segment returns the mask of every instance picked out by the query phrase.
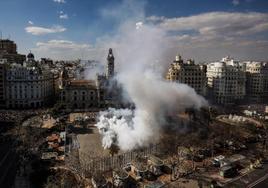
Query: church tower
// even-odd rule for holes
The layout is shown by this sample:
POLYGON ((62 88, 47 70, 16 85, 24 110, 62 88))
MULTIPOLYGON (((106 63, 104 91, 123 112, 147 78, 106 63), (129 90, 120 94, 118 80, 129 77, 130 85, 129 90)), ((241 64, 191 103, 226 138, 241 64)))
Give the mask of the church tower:
POLYGON ((111 48, 110 47, 109 52, 107 58, 107 65, 106 74, 106 78, 109 79, 113 77, 114 75, 114 58, 113 53, 111 48))

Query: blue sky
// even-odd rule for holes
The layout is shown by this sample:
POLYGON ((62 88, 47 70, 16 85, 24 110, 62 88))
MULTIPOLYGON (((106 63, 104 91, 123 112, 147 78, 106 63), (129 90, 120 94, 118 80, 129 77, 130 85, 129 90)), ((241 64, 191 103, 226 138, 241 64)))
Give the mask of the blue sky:
MULTIPOLYGON (((234 45, 225 48, 221 46, 217 52, 215 52, 215 45, 221 41, 226 42, 234 38, 237 42, 245 44, 250 44, 256 41, 253 45, 255 49, 252 49, 253 57, 261 59, 268 59, 267 55, 268 38, 267 34, 268 28, 268 19, 267 15, 268 9, 268 1, 265 0, 166 0, 88 0, 0 0, 0 28, 5 39, 9 36, 18 44, 18 51, 25 54, 30 50, 34 51, 37 57, 47 56, 56 59, 64 59, 66 53, 74 48, 79 48, 80 50, 70 52, 72 58, 90 58, 95 55, 86 52, 95 49, 99 40, 105 36, 112 36, 117 34, 119 26, 126 20, 130 19, 144 22, 148 22, 169 28, 167 32, 178 40, 178 45, 173 48, 182 48, 186 55, 195 57, 201 60, 210 59, 208 58, 202 58, 204 53, 204 47, 198 50, 188 44, 193 44, 202 45, 201 38, 209 38, 204 43, 210 42, 213 54, 211 59, 226 55, 229 51, 233 52, 234 45), (248 30, 250 26, 254 27, 254 23, 258 23, 256 30, 247 32, 247 34, 241 34, 244 28, 248 30), (194 23, 186 27, 190 27, 184 30, 181 25, 185 21, 181 19, 189 20, 194 23), (214 31, 208 30, 215 35, 212 42, 211 35, 202 34, 209 28, 214 28, 214 31), (236 28, 241 17, 241 22, 245 22, 249 19, 249 25, 240 25, 236 28), (208 13, 215 13, 215 20, 208 19, 208 13), (228 16, 230 16, 230 21, 234 15, 237 22, 228 23, 228 16), (222 23, 227 26, 223 28, 218 23, 217 19, 221 20, 226 20, 222 23), (224 28, 239 34, 228 33, 223 37, 225 32, 224 28), (201 16, 201 25, 195 21, 201 16), (206 28, 202 28, 202 24, 208 25, 206 28), (260 46, 255 48, 257 40, 260 46), (47 48, 54 46, 53 51, 47 48), (252 14, 254 18, 248 18, 252 14), (183 48, 187 43, 187 47, 183 48)), ((238 46, 239 50, 233 55, 239 58, 248 58, 249 46, 238 46), (241 48, 245 48, 244 52, 241 48)), ((210 51, 207 45, 207 51, 210 51)))

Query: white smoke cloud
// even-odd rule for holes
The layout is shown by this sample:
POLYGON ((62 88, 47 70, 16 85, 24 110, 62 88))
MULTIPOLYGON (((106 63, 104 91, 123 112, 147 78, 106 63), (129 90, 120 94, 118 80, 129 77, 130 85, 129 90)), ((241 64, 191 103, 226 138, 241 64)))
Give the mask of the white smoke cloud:
POLYGON ((122 150, 130 150, 135 148, 144 146, 157 140, 162 126, 166 124, 165 118, 167 114, 172 113, 180 112, 189 107, 198 108, 206 104, 205 99, 196 94, 195 90, 184 84, 174 83, 165 81, 162 76, 166 66, 162 59, 165 49, 168 49, 165 42, 166 31, 160 28, 150 25, 142 24, 142 28, 136 29, 137 18, 141 19, 141 15, 127 20, 121 26, 117 35, 102 43, 114 49, 115 59, 115 65, 117 73, 116 80, 122 85, 124 94, 135 106, 135 110, 125 109, 110 109, 100 113, 99 121, 96 125, 100 130, 100 132, 103 136, 103 146, 108 149, 114 141, 122 150))
POLYGON ((87 79, 91 80, 95 80, 97 75, 103 73, 105 69, 103 65, 104 64, 102 64, 98 61, 88 61, 86 62, 85 63, 85 67, 84 67, 85 69, 84 74, 83 76, 87 79))

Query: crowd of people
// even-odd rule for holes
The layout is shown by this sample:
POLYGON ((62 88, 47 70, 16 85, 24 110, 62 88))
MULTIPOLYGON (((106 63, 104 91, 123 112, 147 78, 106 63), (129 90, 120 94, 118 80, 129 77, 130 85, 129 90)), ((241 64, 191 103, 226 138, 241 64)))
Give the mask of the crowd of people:
POLYGON ((42 113, 44 111, 42 110, 26 110, 22 111, 10 110, 0 110, 0 122, 20 122, 24 120, 25 118, 42 113))

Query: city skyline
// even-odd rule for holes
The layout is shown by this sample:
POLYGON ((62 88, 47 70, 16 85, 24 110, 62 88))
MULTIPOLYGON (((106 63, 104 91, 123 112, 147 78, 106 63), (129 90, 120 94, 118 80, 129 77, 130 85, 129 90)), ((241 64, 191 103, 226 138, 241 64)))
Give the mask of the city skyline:
POLYGON ((193 58, 199 61, 211 61, 219 59, 224 56, 229 55, 242 60, 267 60, 268 34, 267 36, 268 24, 268 14, 266 9, 268 2, 263 0, 229 0, 217 2, 207 0, 202 2, 188 1, 174 1, 170 0, 169 3, 149 0, 139 1, 126 0, 120 1, 116 0, 110 1, 89 1, 83 0, 78 3, 70 0, 54 0, 38 1, 29 0, 21 1, 15 0, 9 1, 5 0, 0 2, 0 17, 5 18, 0 21, 0 29, 3 34, 3 38, 9 38, 17 43, 19 52, 26 54, 31 50, 38 58, 45 57, 49 57, 53 59, 100 59, 100 55, 107 49, 104 43, 112 38, 120 37, 120 29, 125 21, 133 21, 133 27, 138 27, 143 24, 150 25, 161 28, 166 34, 165 38, 170 53, 167 58, 171 58, 179 51, 187 58, 193 58))
POLYGON ((267 148, 268 136, 268 0, 88 0, 0 0, 0 156, 0 187, 11 188, 33 187, 38 188, 64 187, 107 188, 183 187, 187 188, 216 187, 268 187, 268 152, 267 148))

